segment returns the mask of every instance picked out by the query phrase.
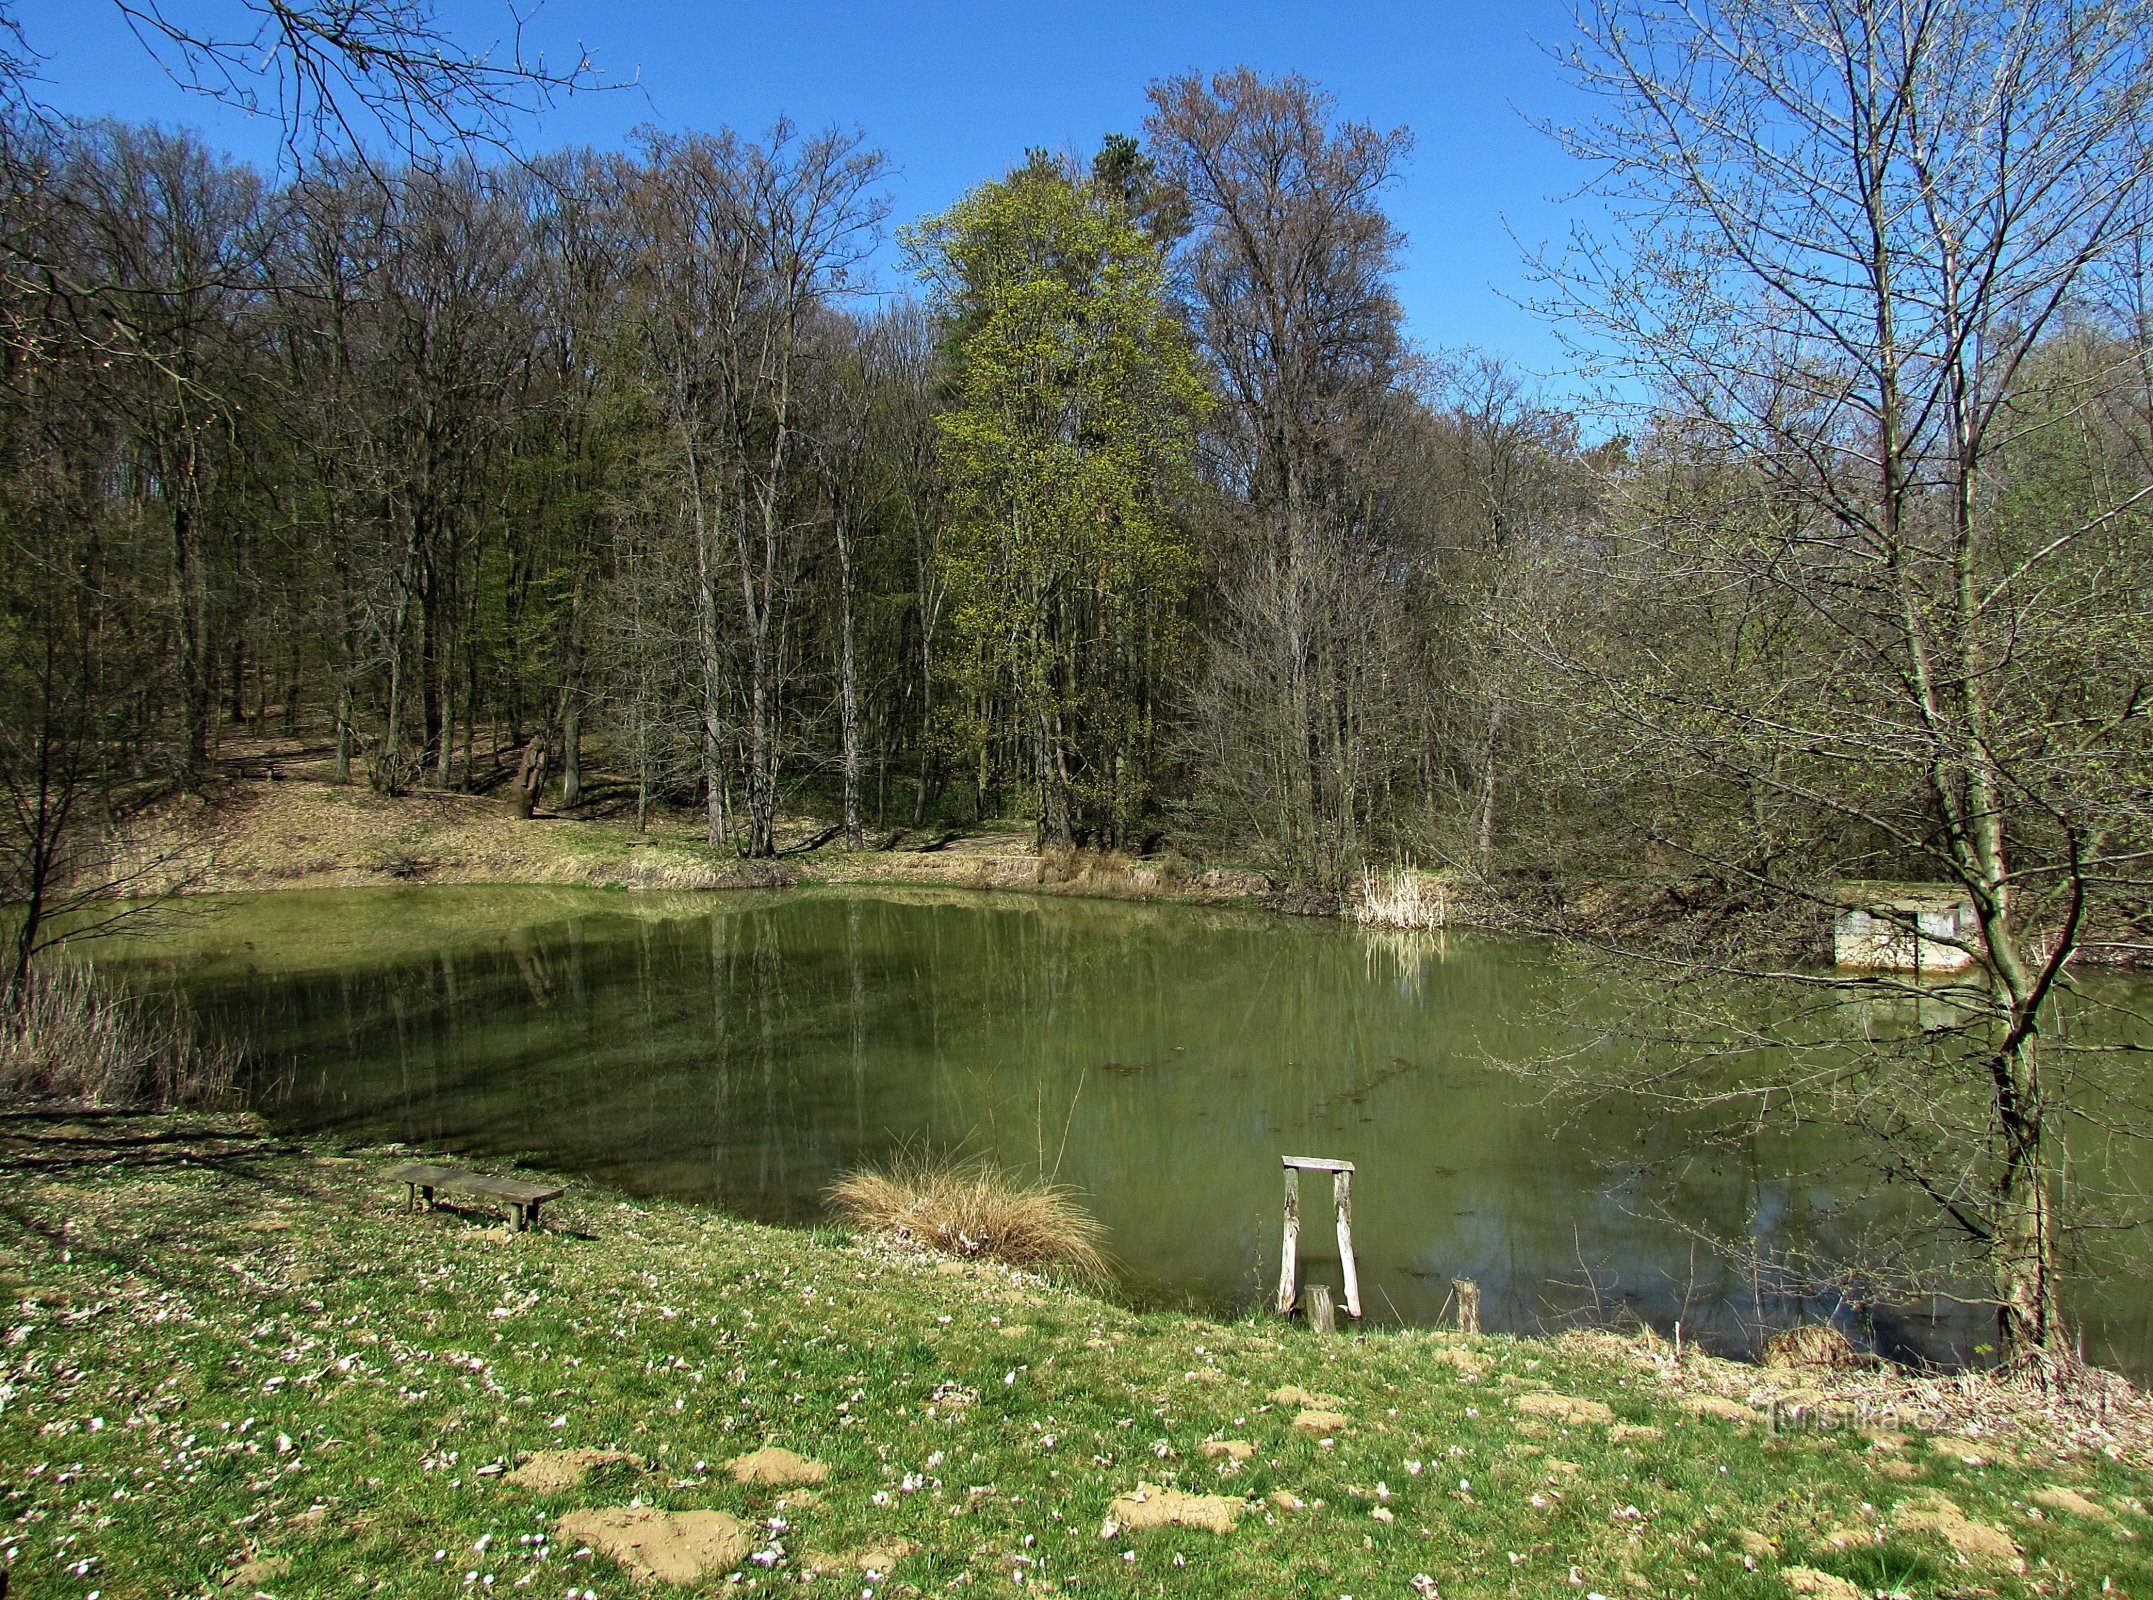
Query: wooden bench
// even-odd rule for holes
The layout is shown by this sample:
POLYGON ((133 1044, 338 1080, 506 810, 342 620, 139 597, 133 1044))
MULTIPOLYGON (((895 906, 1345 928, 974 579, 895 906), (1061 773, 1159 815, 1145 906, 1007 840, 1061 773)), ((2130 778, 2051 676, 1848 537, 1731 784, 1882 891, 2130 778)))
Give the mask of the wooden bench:
POLYGON ((492 1201, 513 1209, 516 1230, 523 1231, 538 1224, 540 1207, 565 1193, 565 1187, 483 1174, 452 1166, 409 1161, 392 1168, 387 1177, 407 1184, 407 1209, 432 1208, 436 1189, 444 1189, 492 1201))

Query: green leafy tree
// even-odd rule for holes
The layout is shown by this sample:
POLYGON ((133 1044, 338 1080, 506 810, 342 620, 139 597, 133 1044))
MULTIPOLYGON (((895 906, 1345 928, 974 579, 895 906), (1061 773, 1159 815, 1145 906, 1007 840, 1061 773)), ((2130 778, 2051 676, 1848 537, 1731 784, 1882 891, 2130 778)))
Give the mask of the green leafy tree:
POLYGON ((1082 182, 1038 152, 1002 181, 982 186, 908 236, 954 347, 955 394, 937 422, 953 490, 953 526, 943 551, 957 645, 948 655, 964 736, 983 773, 999 764, 1036 788, 1040 837, 1047 843, 1116 845, 1129 839, 1151 802, 1160 685, 1178 642, 1193 559, 1174 510, 1191 482, 1195 430, 1208 398, 1191 339, 1171 312, 1160 246, 1131 209, 1128 183, 1082 182), (1001 750, 990 749, 995 728, 1010 730, 1001 750))

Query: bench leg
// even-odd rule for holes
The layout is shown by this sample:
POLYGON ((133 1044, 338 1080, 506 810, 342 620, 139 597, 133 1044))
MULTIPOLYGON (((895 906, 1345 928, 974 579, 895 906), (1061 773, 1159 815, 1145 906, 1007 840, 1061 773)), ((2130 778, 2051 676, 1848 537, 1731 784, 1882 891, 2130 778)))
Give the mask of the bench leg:
POLYGON ((528 1224, 531 1229, 537 1229, 540 1225, 540 1202, 533 1202, 527 1207, 528 1224))

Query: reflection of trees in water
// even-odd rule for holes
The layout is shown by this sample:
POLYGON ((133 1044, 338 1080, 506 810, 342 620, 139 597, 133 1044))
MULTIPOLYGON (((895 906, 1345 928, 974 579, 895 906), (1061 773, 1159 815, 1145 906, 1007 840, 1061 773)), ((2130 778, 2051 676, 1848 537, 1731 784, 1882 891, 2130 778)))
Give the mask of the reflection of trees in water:
MULTIPOLYGON (((1664 1217, 1744 1218, 1766 1254, 1852 1224, 1801 1141, 1731 1147, 1679 1165, 1680 1180, 1651 1193, 1621 1180, 1639 1164, 1682 1153, 1681 1127, 1602 1111, 1558 1125, 1520 1084, 1483 1063, 1547 1045, 1529 1020, 1548 975, 1533 949, 1459 938, 1409 957, 1335 927, 1137 907, 986 899, 939 906, 871 895, 715 902, 704 916, 662 920, 596 912, 520 927, 419 960, 328 975, 203 985, 197 1004, 247 1034, 282 1077, 278 1111, 302 1122, 503 1156, 527 1151, 629 1188, 710 1199, 766 1219, 809 1220, 834 1176, 906 1143, 1053 1173, 1084 1190, 1141 1290, 1233 1302, 1276 1272, 1280 1154, 1321 1154, 1356 1160, 1356 1234, 1372 1314, 1432 1320, 1457 1275, 1481 1282, 1490 1326, 1550 1327, 1591 1308, 1738 1338, 1758 1321, 1787 1321, 1798 1299, 1697 1248, 1664 1217)), ((1878 1334, 1933 1346, 1933 1333, 1913 1319, 1878 1334)))

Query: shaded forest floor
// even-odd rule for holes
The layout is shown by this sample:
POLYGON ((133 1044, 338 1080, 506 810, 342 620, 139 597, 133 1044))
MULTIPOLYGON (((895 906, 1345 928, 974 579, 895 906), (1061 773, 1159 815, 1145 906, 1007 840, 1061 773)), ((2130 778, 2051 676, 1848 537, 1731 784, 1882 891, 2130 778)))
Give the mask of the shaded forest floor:
POLYGON ((1325 1339, 1265 1318, 1230 1324, 1127 1310, 1036 1278, 573 1184, 540 1231, 515 1235, 482 1211, 406 1212, 387 1150, 279 1139, 250 1118, 14 1110, 0 1128, 0 1554, 26 1595, 302 1595, 649 1594, 655 1573, 707 1594, 757 1588, 832 1594, 1521 1595, 2091 1595, 2153 1589, 2144 1400, 2111 1392, 2102 1412, 1979 1405, 1980 1381, 1852 1377, 1842 1391, 1604 1333, 1535 1340, 1404 1331, 1325 1339), (1773 1427, 1770 1398, 1809 1425, 1773 1427))
POLYGON ((678 890, 779 887, 798 882, 889 882, 1038 890, 1126 898, 1238 899, 1268 893, 1272 883, 1260 873, 1088 855, 1041 856, 1030 829, 1020 824, 872 829, 866 850, 844 850, 825 820, 786 818, 775 860, 749 861, 709 848, 703 816, 654 807, 639 831, 632 787, 597 773, 586 783, 586 801, 567 814, 543 807, 528 821, 511 815, 504 787, 488 794, 424 789, 389 798, 359 782, 334 783, 332 750, 301 739, 243 739, 226 736, 216 782, 204 796, 168 799, 136 816, 119 847, 118 874, 142 893, 251 891, 293 887, 352 887, 392 882, 533 883, 678 890))

